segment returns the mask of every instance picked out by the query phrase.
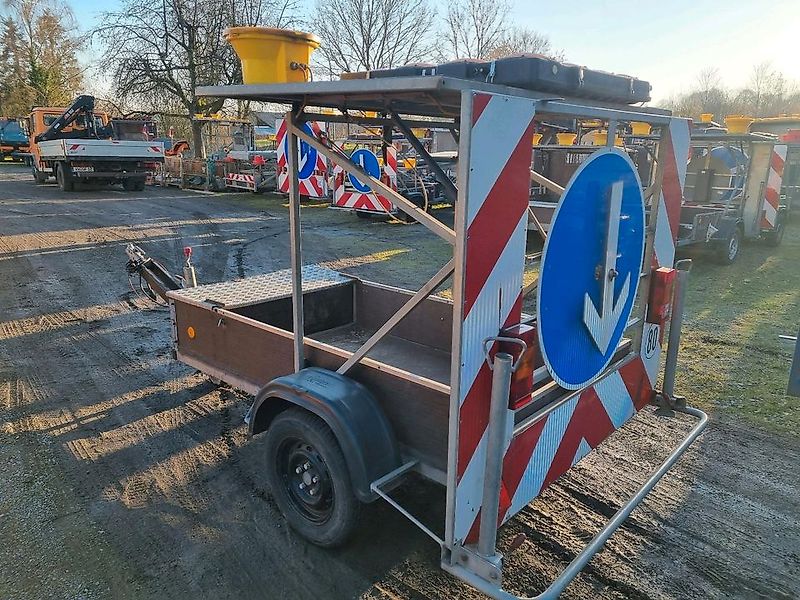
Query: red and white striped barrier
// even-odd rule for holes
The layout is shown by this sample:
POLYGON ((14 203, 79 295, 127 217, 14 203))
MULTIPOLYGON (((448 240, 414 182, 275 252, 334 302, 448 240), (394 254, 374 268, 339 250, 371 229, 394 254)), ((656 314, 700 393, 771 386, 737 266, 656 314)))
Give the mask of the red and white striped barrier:
POLYGON ((774 229, 777 225, 778 212, 780 201, 780 194, 785 163, 787 155, 788 146, 784 144, 780 144, 773 147, 765 190, 762 216, 760 224, 761 229, 774 229))
MULTIPOLYGON (((460 287, 454 287, 455 302, 462 307, 462 323, 452 349, 460 358, 460 375, 457 388, 451 392, 458 395, 459 407, 457 430, 456 489, 452 502, 453 521, 447 537, 458 545, 476 541, 483 489, 492 376, 482 351, 482 340, 497 335, 499 330, 520 322, 525 246, 534 103, 523 99, 480 93, 473 94, 469 164, 480 164, 482 169, 468 169, 465 234, 457 237, 461 246, 456 252, 465 258, 465 270, 460 287)), ((508 414, 498 522, 504 523, 641 409, 652 399, 659 360, 660 340, 657 323, 644 328, 641 354, 519 432, 513 433, 513 410, 508 414)), ((655 253, 658 266, 673 265, 689 145, 689 121, 675 118, 662 142, 669 144, 656 230, 655 253)))
MULTIPOLYGON (((394 212, 395 208, 393 203, 387 198, 372 191, 362 192, 355 190, 351 191, 346 189, 345 182, 347 174, 341 167, 335 165, 333 171, 334 178, 333 195, 333 207, 380 213, 394 212)), ((397 190, 397 156, 395 147, 390 145, 386 147, 386 158, 381 179, 393 189, 397 190)))
POLYGON ((256 185, 255 176, 251 174, 246 174, 230 173, 226 175, 226 187, 234 189, 242 189, 250 191, 256 191, 256 185))
MULTIPOLYGON (((321 153, 313 152, 316 157, 316 163, 313 171, 308 177, 299 179, 299 190, 301 195, 313 198, 326 198, 328 193, 327 176, 327 161, 321 153)), ((286 127, 284 119, 280 119, 276 121, 277 131, 276 135, 277 151, 277 172, 278 192, 283 193, 289 193, 289 178, 285 139, 286 133, 286 127)), ((321 124, 315 121, 308 121, 307 123, 315 137, 319 137, 324 132, 321 124)))

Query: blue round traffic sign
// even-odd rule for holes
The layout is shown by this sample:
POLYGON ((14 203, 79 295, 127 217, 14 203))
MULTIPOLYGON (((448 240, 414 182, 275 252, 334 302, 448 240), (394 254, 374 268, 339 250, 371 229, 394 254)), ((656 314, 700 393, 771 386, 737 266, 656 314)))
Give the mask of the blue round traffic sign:
POLYGON ((544 248, 537 297, 538 336, 546 366, 556 382, 566 389, 580 389, 595 381, 613 358, 627 324, 636 296, 644 254, 645 236, 644 199, 638 172, 627 154, 615 148, 605 148, 589 156, 571 178, 553 216, 544 248))
MULTIPOLYGON (((377 158, 375 154, 366 148, 362 148, 354 151, 351 156, 351 160, 356 164, 362 167, 368 174, 377 179, 380 179, 380 166, 377 158)), ((350 182, 357 191, 364 193, 370 192, 371 188, 362 182, 351 173, 348 176, 350 182)))
MULTIPOLYGON (((318 153, 314 148, 302 140, 299 140, 298 151, 298 178, 302 180, 310 177, 313 173, 316 167, 318 153)), ((311 137, 317 137, 313 131, 308 123, 303 122, 301 129, 311 137)), ((283 147, 284 154, 288 156, 288 135, 284 138, 283 147)))

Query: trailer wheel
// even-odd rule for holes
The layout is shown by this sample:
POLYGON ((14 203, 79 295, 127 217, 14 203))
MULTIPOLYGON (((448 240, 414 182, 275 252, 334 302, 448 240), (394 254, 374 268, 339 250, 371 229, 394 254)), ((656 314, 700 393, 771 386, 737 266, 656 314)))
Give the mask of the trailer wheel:
POLYGON ((71 174, 67 173, 65 163, 58 163, 56 169, 56 180, 61 191, 68 192, 74 190, 74 182, 71 174))
POLYGON ((716 257, 719 263, 725 265, 733 264, 737 259, 739 255, 741 247, 742 237, 741 231, 738 227, 734 227, 727 239, 720 243, 716 251, 716 257))
POLYGON ((779 219, 774 229, 771 231, 765 234, 764 239, 767 245, 771 247, 778 247, 782 242, 784 236, 785 230, 785 226, 784 219, 779 219))
POLYGON ((357 522, 360 505, 353 492, 348 469, 344 457, 334 434, 322 420, 305 410, 294 407, 279 414, 270 425, 266 433, 265 448, 267 455, 267 481, 273 497, 292 528, 312 543, 325 547, 332 547, 344 543, 352 532, 357 522))

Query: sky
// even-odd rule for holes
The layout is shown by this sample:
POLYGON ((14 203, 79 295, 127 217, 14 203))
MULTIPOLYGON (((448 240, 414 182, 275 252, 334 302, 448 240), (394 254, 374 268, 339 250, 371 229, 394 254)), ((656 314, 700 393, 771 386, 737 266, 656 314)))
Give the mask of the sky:
MULTIPOLYGON (((512 0, 512 23, 548 34, 554 47, 563 50, 568 61, 594 68, 632 75, 651 82, 655 102, 692 88, 700 71, 708 67, 717 67, 724 85, 735 88, 746 85, 754 65, 767 61, 791 80, 800 81, 800 0, 512 0)), ((85 29, 92 28, 101 12, 117 8, 120 0, 67 0, 85 29)), ((440 12, 446 10, 446 0, 431 0, 440 12)), ((307 6, 313 6, 313 0, 304 0, 307 6)))

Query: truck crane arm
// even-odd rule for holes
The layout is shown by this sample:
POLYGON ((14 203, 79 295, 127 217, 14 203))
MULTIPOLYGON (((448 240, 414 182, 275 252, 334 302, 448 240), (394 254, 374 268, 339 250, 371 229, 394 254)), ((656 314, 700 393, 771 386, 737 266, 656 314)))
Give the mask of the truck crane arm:
POLYGON ((105 127, 98 131, 94 116, 95 97, 87 95, 82 95, 77 97, 73 103, 57 118, 54 120, 46 130, 36 136, 35 141, 37 143, 48 140, 61 139, 65 136, 63 130, 78 119, 81 115, 85 115, 86 128, 84 132, 71 132, 67 135, 72 138, 93 138, 108 137, 105 127))

